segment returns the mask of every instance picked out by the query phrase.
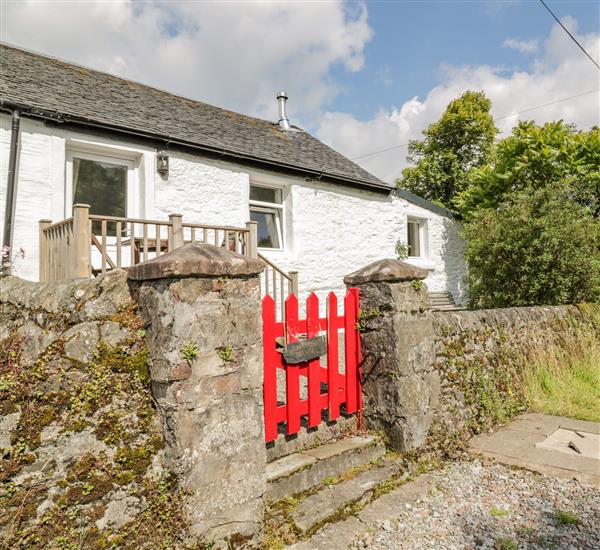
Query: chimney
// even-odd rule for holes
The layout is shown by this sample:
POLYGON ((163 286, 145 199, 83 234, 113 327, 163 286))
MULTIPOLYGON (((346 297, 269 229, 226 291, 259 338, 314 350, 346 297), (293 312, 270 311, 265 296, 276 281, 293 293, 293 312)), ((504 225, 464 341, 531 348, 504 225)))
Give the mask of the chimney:
POLYGON ((279 119, 278 123, 280 128, 283 130, 290 130, 291 128, 289 121, 287 117, 286 108, 286 102, 288 98, 284 91, 280 91, 277 96, 278 105, 279 109, 279 119))

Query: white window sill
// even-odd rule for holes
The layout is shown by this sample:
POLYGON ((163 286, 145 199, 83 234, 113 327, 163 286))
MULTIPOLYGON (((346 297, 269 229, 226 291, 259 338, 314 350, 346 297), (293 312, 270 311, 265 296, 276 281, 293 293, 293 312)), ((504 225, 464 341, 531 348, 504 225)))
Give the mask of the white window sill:
POLYGON ((406 260, 407 263, 432 271, 435 269, 435 264, 432 260, 428 258, 418 257, 408 257, 406 260))

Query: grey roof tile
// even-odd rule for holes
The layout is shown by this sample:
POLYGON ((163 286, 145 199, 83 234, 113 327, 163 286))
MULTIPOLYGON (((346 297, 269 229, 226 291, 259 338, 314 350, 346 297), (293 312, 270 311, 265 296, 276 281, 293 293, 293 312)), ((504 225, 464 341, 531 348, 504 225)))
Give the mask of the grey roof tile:
POLYGON ((3 107, 18 105, 55 113, 65 117, 71 122, 81 123, 86 121, 154 136, 167 136, 174 140, 216 151, 222 151, 258 162, 282 164, 290 168, 305 170, 341 181, 387 189, 393 188, 302 130, 285 132, 272 122, 247 116, 169 93, 155 88, 4 44, 0 44, 0 98, 3 107))

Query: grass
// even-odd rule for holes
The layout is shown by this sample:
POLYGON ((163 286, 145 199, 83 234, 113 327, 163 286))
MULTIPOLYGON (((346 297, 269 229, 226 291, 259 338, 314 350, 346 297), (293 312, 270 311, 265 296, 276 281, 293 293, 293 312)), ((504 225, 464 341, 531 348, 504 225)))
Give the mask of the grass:
POLYGON ((517 544, 511 539, 507 537, 501 537, 496 540, 497 546, 499 548, 502 550, 517 550, 517 544))
POLYGON ((562 416, 584 420, 600 422, 600 342, 591 335, 582 339, 574 339, 560 348, 552 347, 530 358, 532 362, 524 374, 524 394, 530 410, 558 416, 562 416))
POLYGON ((565 511, 560 510, 556 510, 553 515, 554 520, 561 525, 577 525, 580 521, 578 516, 572 513, 565 511))

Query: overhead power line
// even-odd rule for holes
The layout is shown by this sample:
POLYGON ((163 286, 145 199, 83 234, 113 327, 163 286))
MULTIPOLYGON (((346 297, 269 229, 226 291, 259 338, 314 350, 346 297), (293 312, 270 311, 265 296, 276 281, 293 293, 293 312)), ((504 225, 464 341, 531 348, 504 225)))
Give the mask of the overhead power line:
MULTIPOLYGON (((593 93, 600 92, 600 88, 593 90, 591 90, 574 95, 559 99, 546 103, 528 108, 499 117, 494 117, 494 121, 502 120, 545 107, 593 93)), ((406 147, 411 143, 409 142, 404 143, 368 153, 352 158, 351 160, 357 160, 393 150, 406 147)), ((441 133, 439 136, 451 135, 460 132, 457 130, 441 133)))
POLYGON ((539 0, 540 2, 563 29, 581 50, 600 71, 600 66, 596 60, 592 57, 575 37, 565 26, 560 20, 553 12, 544 0, 539 0))

